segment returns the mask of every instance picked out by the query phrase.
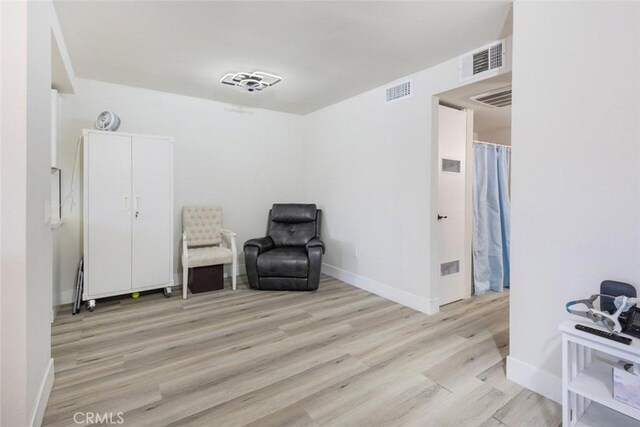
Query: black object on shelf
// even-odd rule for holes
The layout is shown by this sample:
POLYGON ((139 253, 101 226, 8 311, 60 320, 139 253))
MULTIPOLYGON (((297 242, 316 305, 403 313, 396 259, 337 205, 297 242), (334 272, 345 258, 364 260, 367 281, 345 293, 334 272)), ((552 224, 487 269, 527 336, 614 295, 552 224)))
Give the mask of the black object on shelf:
POLYGON ((593 328, 579 324, 575 325, 576 329, 604 338, 608 339, 628 345, 630 345, 632 341, 632 338, 623 337, 619 335, 612 333, 593 328))
POLYGON ((622 331, 626 334, 639 338, 640 338, 640 308, 633 306, 628 312, 626 318, 626 322, 624 323, 624 327, 622 331))
POLYGON ((608 312, 612 315, 617 309, 614 303, 614 298, 621 295, 634 298, 637 297, 637 292, 634 286, 627 283, 610 280, 604 280, 600 286, 600 294, 607 295, 611 297, 602 297, 600 309, 608 312))

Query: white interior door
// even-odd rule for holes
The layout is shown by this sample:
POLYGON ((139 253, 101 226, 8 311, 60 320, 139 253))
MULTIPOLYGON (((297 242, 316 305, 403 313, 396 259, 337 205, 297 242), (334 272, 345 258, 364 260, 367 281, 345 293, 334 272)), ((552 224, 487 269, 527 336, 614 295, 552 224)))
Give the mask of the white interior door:
POLYGON ((165 285, 172 281, 172 259, 173 255, 172 244, 172 228, 173 208, 171 198, 171 176, 172 166, 171 153, 172 149, 171 142, 167 139, 134 136, 133 141, 133 194, 133 288, 142 288, 165 285))
POLYGON ((88 243, 85 258, 87 277, 87 293, 92 297, 131 289, 131 138, 127 136, 104 134, 90 134, 88 141, 84 148, 87 152, 87 191, 88 199, 86 204, 85 221, 87 221, 88 243))
POLYGON ((439 139, 438 226, 439 280, 439 300, 442 305, 470 296, 470 284, 465 280, 467 276, 465 269, 467 264, 465 258, 471 254, 465 254, 465 226, 466 220, 465 197, 465 170, 467 129, 466 112, 447 107, 439 106, 439 139))

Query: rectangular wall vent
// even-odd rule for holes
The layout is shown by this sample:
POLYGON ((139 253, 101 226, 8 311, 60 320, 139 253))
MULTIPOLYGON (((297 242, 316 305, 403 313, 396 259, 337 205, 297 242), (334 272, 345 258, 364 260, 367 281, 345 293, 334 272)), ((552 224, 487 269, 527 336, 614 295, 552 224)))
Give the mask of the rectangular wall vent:
POLYGON ((441 272, 441 276, 445 276, 458 273, 460 272, 460 262, 461 261, 458 260, 454 261, 448 262, 440 264, 441 272))
POLYGON ((404 82, 394 86, 387 88, 385 92, 386 94, 386 102, 390 102, 413 95, 412 94, 412 84, 411 80, 404 82))
POLYGON ((504 65, 505 61, 503 57, 507 53, 504 44, 504 39, 485 46, 481 48, 461 56, 459 59, 460 80, 464 80, 481 75, 481 74, 501 69, 504 65))
POLYGON ((507 87, 470 97, 471 99, 484 105, 496 108, 504 107, 512 105, 512 91, 511 87, 507 87))
POLYGON ((489 61, 490 69, 496 69, 502 67, 503 63, 503 45, 504 44, 500 43, 493 46, 489 48, 489 61))
POLYGON ((459 173, 461 172, 461 161, 459 160, 449 159, 443 158, 442 161, 442 166, 441 170, 444 172, 459 173))

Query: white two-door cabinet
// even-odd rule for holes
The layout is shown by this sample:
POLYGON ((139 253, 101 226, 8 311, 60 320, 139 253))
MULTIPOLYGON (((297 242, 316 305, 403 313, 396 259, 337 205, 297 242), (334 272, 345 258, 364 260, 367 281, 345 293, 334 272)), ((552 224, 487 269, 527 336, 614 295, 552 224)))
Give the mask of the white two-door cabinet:
POLYGON ((89 310, 94 311, 96 299, 106 297, 154 289, 164 288, 165 296, 170 297, 173 277, 173 138, 91 130, 85 129, 83 133, 84 173, 84 287, 82 296, 89 310))

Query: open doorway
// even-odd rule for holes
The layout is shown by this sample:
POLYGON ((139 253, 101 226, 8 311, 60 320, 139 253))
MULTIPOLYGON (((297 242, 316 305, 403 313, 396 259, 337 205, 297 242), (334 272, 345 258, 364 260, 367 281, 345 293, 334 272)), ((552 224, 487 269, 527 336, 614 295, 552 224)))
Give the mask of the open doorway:
POLYGON ((510 286, 510 222, 511 110, 511 72, 467 85, 438 95, 438 204, 437 220, 438 286, 439 304, 442 306, 461 299, 491 291, 501 292, 510 286))

